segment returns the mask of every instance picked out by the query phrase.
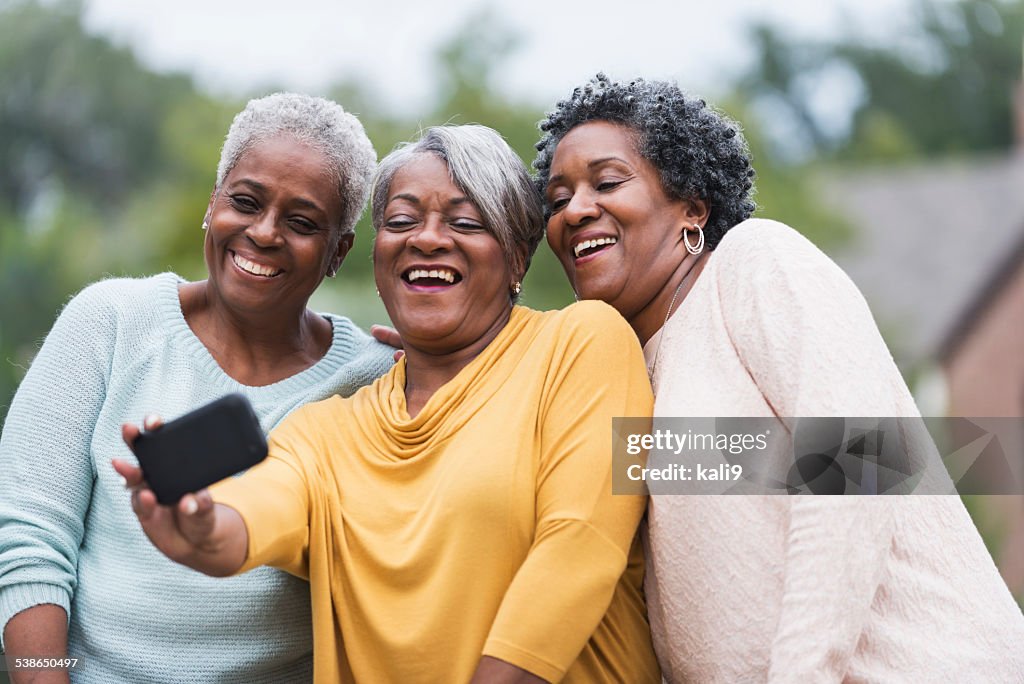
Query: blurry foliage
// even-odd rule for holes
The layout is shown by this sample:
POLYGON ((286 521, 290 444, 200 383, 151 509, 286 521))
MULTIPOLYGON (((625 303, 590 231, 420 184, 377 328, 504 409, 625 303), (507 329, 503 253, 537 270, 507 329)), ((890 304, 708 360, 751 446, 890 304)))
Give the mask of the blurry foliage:
MULTIPOLYGON (((203 93, 188 76, 155 72, 140 63, 130 51, 83 29, 81 2, 0 0, 0 420, 15 388, 62 303, 85 284, 104 275, 144 275, 170 269, 190 278, 203 277, 201 222, 213 183, 220 145, 232 117, 245 102, 203 93)), ((1010 138, 1008 84, 1017 75, 1024 0, 1012 4, 978 0, 959 0, 953 4, 920 5, 921 27, 914 49, 866 46, 851 38, 832 45, 793 43, 766 26, 755 31, 762 58, 722 106, 744 124, 757 167, 758 214, 788 222, 825 247, 844 237, 844 224, 819 203, 809 184, 823 160, 911 156, 1005 146, 1010 138), (838 136, 821 122, 808 98, 820 69, 842 63, 864 87, 848 135, 838 136), (786 117, 812 154, 795 164, 772 121, 786 117), (765 117, 765 111, 782 112, 782 117, 765 117)), ((467 18, 435 52, 435 101, 421 111, 388 112, 375 99, 373 87, 356 80, 341 80, 323 91, 360 117, 381 156, 431 124, 479 122, 499 130, 527 163, 532 162, 543 105, 508 98, 496 84, 498 73, 521 40, 486 10, 467 18)), ((387 320, 372 283, 372 230, 365 216, 358 226, 356 244, 338 278, 327 282, 314 297, 313 307, 344 312, 362 325, 387 320)), ((523 303, 539 308, 562 306, 573 299, 559 265, 542 243, 525 283, 523 303)))
MULTIPOLYGON (((761 25, 751 31, 758 57, 741 86, 755 101, 774 103, 777 111, 799 130, 807 156, 842 161, 885 161, 1008 149, 1013 142, 1013 89, 1021 77, 1021 41, 1024 34, 1024 3, 1020 0, 956 0, 949 2, 914 0, 915 30, 901 37, 898 44, 874 45, 852 35, 833 43, 787 40, 778 28, 761 25), (847 131, 832 131, 832 123, 816 114, 814 100, 825 80, 841 69, 854 76, 862 91, 847 131)), ((793 140, 775 140, 783 148, 793 140)))

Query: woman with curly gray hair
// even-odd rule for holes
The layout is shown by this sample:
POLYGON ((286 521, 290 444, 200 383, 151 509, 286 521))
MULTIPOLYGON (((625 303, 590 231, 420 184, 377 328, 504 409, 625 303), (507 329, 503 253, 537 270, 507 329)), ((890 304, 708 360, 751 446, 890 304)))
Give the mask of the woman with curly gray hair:
MULTIPOLYGON (((796 416, 917 416, 917 409, 859 291, 833 262, 792 228, 773 221, 751 218, 753 168, 738 125, 668 82, 638 80, 619 84, 600 74, 563 101, 543 120, 535 165, 546 200, 548 240, 580 298, 605 300, 622 313, 642 342, 656 396, 655 417, 741 416, 778 418, 789 431, 796 416)), ((669 682, 848 681, 1024 681, 1024 621, 958 497, 694 496, 651 496, 648 512, 646 589, 652 633, 664 675, 669 682)))
MULTIPOLYGON (((77 656, 83 666, 73 674, 76 682, 295 682, 312 678, 311 608, 308 583, 268 567, 222 583, 174 564, 150 546, 127 504, 130 492, 108 463, 113 455, 135 461, 121 438, 121 424, 157 411, 171 419, 224 394, 238 391, 249 398, 267 431, 303 403, 337 394, 349 395, 390 368, 390 349, 373 341, 347 318, 308 310, 308 300, 325 276, 335 275, 352 243, 354 226, 368 198, 376 154, 359 121, 336 103, 304 95, 278 94, 250 101, 230 126, 202 224, 208 279, 191 283, 170 272, 143 279, 108 279, 89 286, 67 303, 14 397, 0 441, 0 626, 9 658, 77 656)), ((15 682, 28 675, 67 681, 67 672, 12 672, 15 682)))

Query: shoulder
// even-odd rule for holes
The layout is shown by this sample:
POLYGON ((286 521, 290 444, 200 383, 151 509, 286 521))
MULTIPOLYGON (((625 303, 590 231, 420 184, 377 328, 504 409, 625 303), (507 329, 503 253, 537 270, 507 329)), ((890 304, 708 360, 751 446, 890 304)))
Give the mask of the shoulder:
POLYGON ((785 224, 767 219, 748 219, 728 231, 712 256, 720 288, 725 291, 733 290, 743 297, 751 296, 777 298, 791 295, 819 297, 824 295, 861 298, 858 290, 844 271, 829 257, 802 234, 785 224))
POLYGON ((575 334, 582 334, 587 337, 600 336, 635 338, 635 334, 622 316, 612 307, 603 301, 595 300, 584 300, 572 304, 560 310, 546 313, 551 316, 551 323, 558 326, 563 331, 575 334))
POLYGON ((164 293, 170 289, 176 293, 178 284, 184 280, 172 273, 163 273, 158 275, 144 278, 110 277, 89 284, 70 299, 65 308, 89 308, 121 310, 144 305, 154 306, 164 293))
POLYGON ((806 259, 831 261, 822 251, 798 231, 783 223, 769 219, 755 218, 741 222, 728 231, 714 252, 725 261, 735 262, 740 260, 763 261, 767 258, 774 260, 784 259, 791 262, 795 259, 806 259))
POLYGON ((324 399, 309 402, 298 407, 287 416, 275 427, 270 431, 269 438, 272 443, 284 447, 292 453, 316 452, 329 441, 343 422, 343 416, 352 411, 354 398, 333 395, 324 399))
POLYGON ((386 372, 393 364, 393 357, 395 349, 378 341, 345 316, 329 313, 320 313, 332 324, 333 340, 329 353, 336 362, 347 365, 352 364, 365 367, 368 374, 366 381, 359 384, 364 384, 386 372))
POLYGON ((167 291, 176 293, 177 285, 182 280, 171 272, 145 278, 107 278, 88 285, 71 298, 62 309, 59 319, 80 324, 90 324, 97 326, 116 322, 134 313, 153 311, 160 308, 167 291))
POLYGON ((552 337, 553 352, 557 355, 572 358, 583 356, 596 358, 634 356, 642 359, 642 352, 636 334, 622 316, 612 307, 603 301, 585 300, 570 305, 560 310, 538 313, 545 318, 542 323, 552 337))

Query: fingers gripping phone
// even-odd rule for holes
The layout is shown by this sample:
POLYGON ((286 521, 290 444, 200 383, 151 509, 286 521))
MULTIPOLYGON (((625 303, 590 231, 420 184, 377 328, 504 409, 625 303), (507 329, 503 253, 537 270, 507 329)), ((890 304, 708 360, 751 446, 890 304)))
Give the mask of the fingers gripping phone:
POLYGON ((178 418, 153 431, 140 434, 134 444, 134 450, 148 484, 162 505, 172 505, 187 493, 198 491, 220 480, 249 468, 263 460, 268 450, 266 439, 249 401, 242 394, 229 394, 178 418))

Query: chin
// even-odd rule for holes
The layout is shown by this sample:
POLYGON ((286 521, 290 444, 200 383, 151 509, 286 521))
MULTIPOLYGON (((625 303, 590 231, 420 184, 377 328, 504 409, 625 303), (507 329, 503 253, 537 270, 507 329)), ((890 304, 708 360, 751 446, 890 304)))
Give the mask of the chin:
POLYGON ((577 282, 576 291, 580 300, 600 300, 610 303, 617 295, 614 289, 605 283, 595 282, 591 279, 583 282, 577 282))
POLYGON ((435 316, 426 316, 422 318, 414 317, 405 318, 401 323, 401 327, 395 326, 403 337, 412 340, 431 341, 443 338, 452 333, 456 326, 448 321, 440 320, 435 316))

